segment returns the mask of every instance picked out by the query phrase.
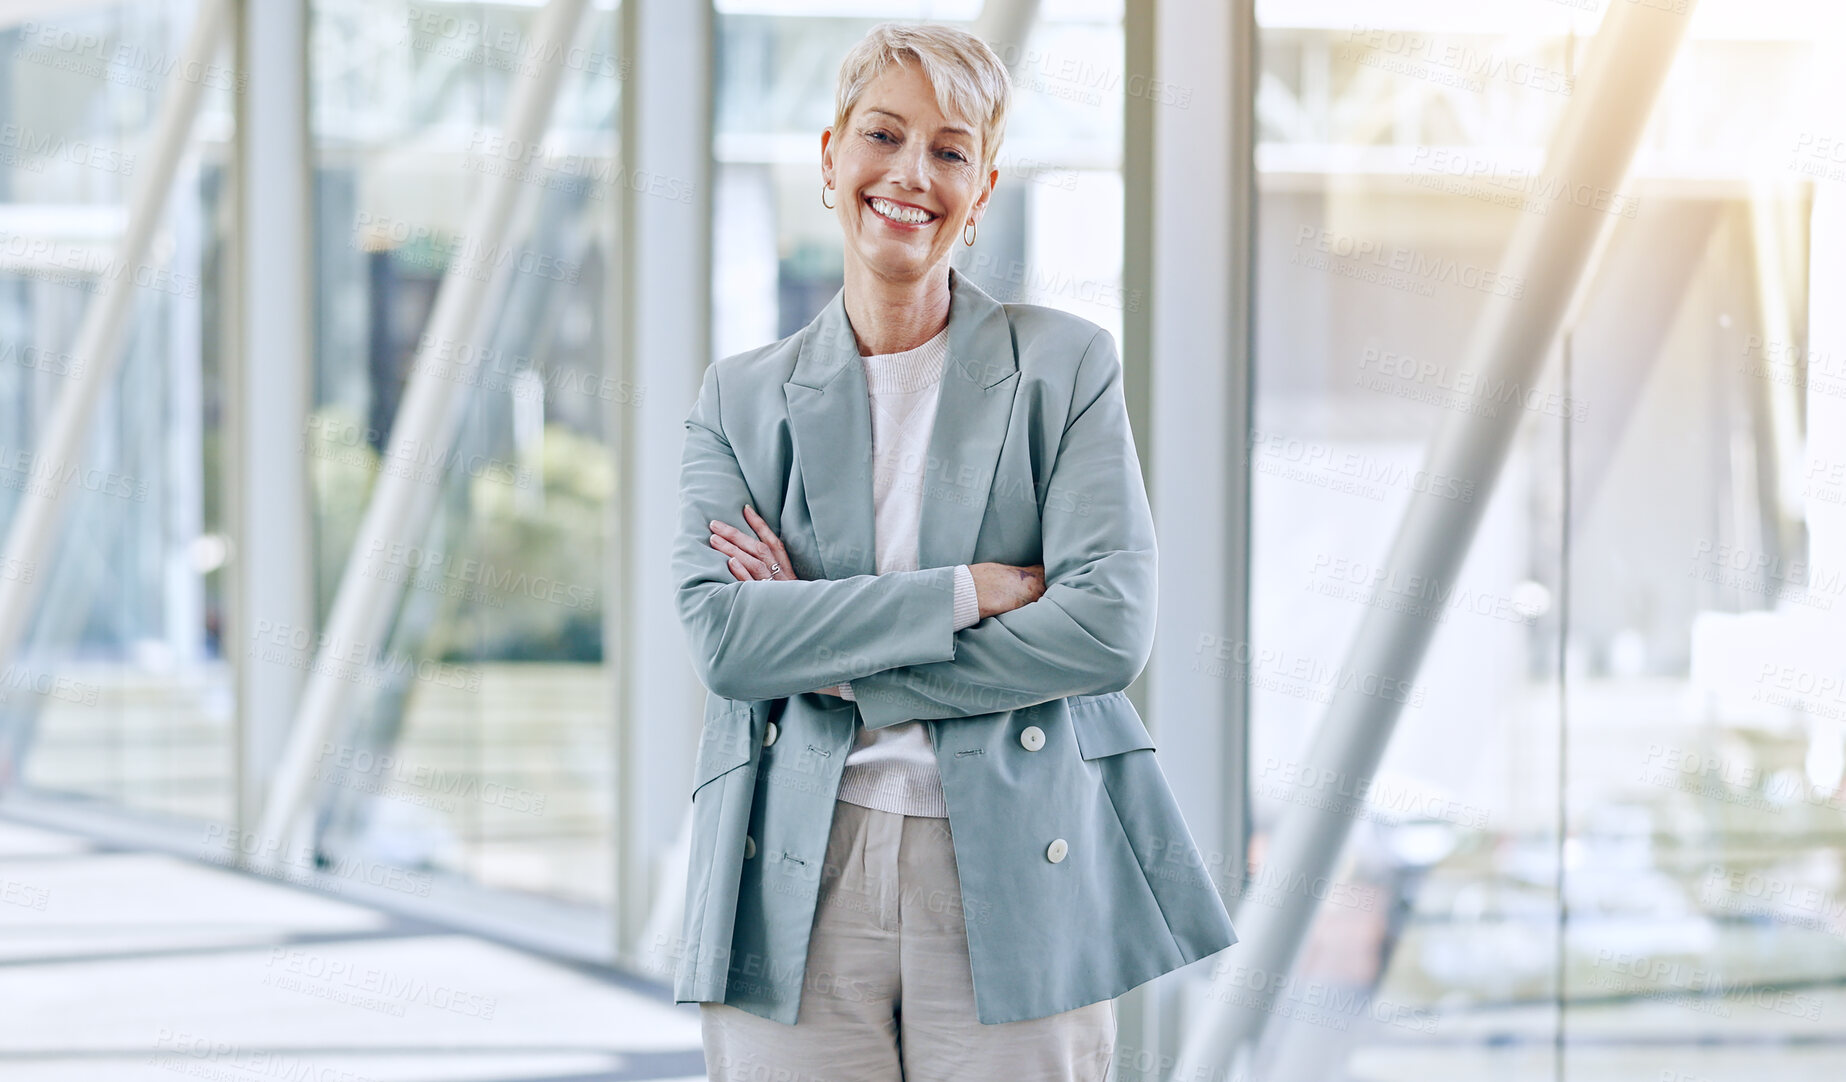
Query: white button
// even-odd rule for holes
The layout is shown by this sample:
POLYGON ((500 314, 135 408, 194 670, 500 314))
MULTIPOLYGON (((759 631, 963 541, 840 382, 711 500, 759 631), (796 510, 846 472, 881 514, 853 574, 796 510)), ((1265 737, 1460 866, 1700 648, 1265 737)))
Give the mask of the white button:
POLYGON ((764 742, 765 747, 773 745, 778 737, 778 726, 774 721, 768 722, 764 742))
POLYGON ((744 851, 744 855, 746 859, 753 858, 756 852, 756 845, 752 836, 746 835, 744 851))
POLYGON ((1044 732, 1038 726, 1028 726, 1020 733, 1020 742, 1024 748, 1030 751, 1036 751, 1043 747, 1045 740, 1044 732))
POLYGON ((1051 842, 1047 849, 1046 854, 1048 860, 1054 863, 1061 862, 1065 857, 1068 851, 1068 844, 1062 837, 1051 842))

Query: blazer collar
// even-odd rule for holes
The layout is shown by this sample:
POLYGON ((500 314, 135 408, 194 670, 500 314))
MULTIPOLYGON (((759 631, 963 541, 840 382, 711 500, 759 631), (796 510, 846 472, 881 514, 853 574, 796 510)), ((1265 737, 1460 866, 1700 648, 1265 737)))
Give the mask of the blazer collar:
MULTIPOLYGON (((970 563, 1010 416, 1018 369, 1009 319, 1002 305, 951 266, 948 357, 944 369, 926 463, 918 547, 919 569, 970 563)), ((804 330, 792 377, 784 386, 796 461, 819 547, 817 557, 828 579, 876 573, 870 400, 856 340, 845 310, 843 287, 804 330)))

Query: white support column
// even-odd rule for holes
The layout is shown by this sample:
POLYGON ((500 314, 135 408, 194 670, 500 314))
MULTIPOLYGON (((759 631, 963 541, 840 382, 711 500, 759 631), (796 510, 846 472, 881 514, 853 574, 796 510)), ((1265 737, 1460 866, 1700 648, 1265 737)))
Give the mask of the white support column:
POLYGON ((1151 365, 1151 500, 1160 546, 1159 625, 1149 673, 1148 720, 1159 744, 1185 754, 1166 754, 1161 761, 1195 838, 1220 883, 1241 869, 1246 820, 1245 685, 1213 663, 1217 642, 1247 642, 1248 483, 1245 459, 1250 407, 1250 296, 1254 182, 1252 159, 1254 21, 1251 0, 1200 2, 1160 0, 1154 4, 1154 79, 1190 93, 1187 106, 1153 104, 1151 285, 1148 294, 1151 365))
POLYGON ((234 450, 226 466, 233 510, 232 602, 223 643, 236 669, 240 830, 257 816, 299 702, 303 676, 298 668, 252 657, 247 648, 259 623, 312 630, 315 622, 312 588, 313 548, 307 470, 298 446, 311 405, 312 323, 311 176, 307 91, 307 0, 246 0, 240 5, 238 70, 249 74, 237 118, 236 212, 238 311, 232 375, 234 450))
MULTIPOLYGON (((1199 644, 1247 641, 1249 488, 1243 453, 1249 428, 1251 272, 1254 201, 1253 153, 1254 19, 1252 0, 1150 0, 1129 4, 1129 17, 1142 20, 1144 68, 1127 69, 1186 95, 1184 108, 1157 97, 1129 101, 1128 122, 1148 129, 1128 138, 1151 151, 1137 178, 1132 158, 1124 157, 1125 182, 1148 198, 1145 268, 1148 485, 1161 551, 1157 638, 1145 681, 1146 716, 1158 742, 1170 751, 1161 762, 1200 850, 1223 883, 1241 869, 1247 828, 1246 686, 1206 664, 1214 655, 1199 644)), ((1129 1029, 1137 1047, 1165 1062, 1178 1048, 1202 965, 1157 984, 1129 1029)))
POLYGON ((669 570, 678 514, 678 476, 686 420, 711 357, 712 82, 715 16, 708 1, 625 0, 620 45, 628 62, 621 121, 623 327, 620 377, 641 390, 641 408, 625 408, 618 419, 622 472, 617 581, 610 600, 621 621, 606 654, 617 668, 617 824, 616 943, 618 962, 645 967, 652 943, 642 941, 660 879, 673 865, 667 858, 688 806, 687 785, 702 719, 704 693, 685 651, 669 570), (685 203, 655 194, 662 190, 693 193, 685 203), (657 176, 678 185, 648 183, 657 176))

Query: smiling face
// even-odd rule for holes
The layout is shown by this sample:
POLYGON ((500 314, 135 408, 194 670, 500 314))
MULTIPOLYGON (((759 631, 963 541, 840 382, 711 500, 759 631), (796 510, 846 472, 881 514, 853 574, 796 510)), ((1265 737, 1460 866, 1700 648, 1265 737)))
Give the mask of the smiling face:
POLYGON ((915 281, 945 264, 969 219, 978 222, 997 177, 997 171, 981 172, 982 150, 977 123, 941 114, 930 82, 917 63, 892 64, 865 88, 840 130, 828 129, 822 135, 823 178, 837 191, 837 215, 844 231, 846 256, 874 274, 893 281, 915 281))

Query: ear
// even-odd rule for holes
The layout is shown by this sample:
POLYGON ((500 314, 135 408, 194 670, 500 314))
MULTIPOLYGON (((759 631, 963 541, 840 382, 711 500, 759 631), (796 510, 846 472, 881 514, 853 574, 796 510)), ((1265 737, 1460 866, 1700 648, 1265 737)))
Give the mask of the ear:
POLYGON ((990 171, 985 183, 983 192, 977 199, 972 210, 973 217, 978 221, 980 216, 984 214, 985 208, 992 195, 994 188, 997 183, 1000 174, 997 168, 990 171))
POLYGON ((824 183, 829 180, 833 167, 830 142, 831 144, 832 127, 824 128, 821 134, 821 162, 824 183))

